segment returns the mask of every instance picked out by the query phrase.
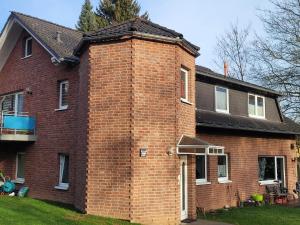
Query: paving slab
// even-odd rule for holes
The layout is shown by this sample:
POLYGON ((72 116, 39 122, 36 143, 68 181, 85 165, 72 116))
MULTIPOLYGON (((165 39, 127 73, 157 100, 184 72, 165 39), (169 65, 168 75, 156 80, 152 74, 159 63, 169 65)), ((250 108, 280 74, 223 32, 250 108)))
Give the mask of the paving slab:
POLYGON ((233 225, 231 224, 220 222, 205 220, 197 220, 197 221, 190 223, 183 223, 180 225, 233 225))

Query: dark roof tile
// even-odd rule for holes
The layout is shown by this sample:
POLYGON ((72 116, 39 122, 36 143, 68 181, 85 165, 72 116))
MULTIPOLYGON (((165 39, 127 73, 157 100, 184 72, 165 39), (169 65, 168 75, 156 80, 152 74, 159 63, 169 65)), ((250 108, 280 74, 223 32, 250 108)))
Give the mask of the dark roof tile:
POLYGON ((261 119, 256 119, 247 117, 230 115, 210 111, 202 110, 197 109, 196 114, 196 120, 197 126, 203 127, 220 128, 225 129, 242 130, 260 132, 268 133, 291 134, 296 135, 300 134, 300 125, 293 121, 287 118, 284 118, 284 122, 277 122, 269 121, 261 119))

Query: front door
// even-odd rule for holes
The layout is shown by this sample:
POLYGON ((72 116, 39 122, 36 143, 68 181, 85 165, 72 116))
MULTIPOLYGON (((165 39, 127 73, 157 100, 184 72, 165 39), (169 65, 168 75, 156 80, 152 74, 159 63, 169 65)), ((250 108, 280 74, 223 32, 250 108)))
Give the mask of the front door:
POLYGON ((181 220, 187 219, 188 217, 188 207, 187 202, 188 204, 187 198, 188 200, 187 193, 187 158, 186 156, 182 156, 180 160, 180 184, 181 210, 181 220))

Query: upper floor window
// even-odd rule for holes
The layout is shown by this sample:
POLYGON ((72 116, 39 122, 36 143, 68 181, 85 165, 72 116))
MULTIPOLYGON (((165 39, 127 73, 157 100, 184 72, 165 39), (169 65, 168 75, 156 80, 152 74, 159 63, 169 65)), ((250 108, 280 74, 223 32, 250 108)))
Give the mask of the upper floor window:
POLYGON ((62 110, 67 109, 68 107, 68 103, 67 99, 69 88, 69 82, 67 81, 61 81, 59 84, 59 109, 62 110))
POLYGON ((253 117, 264 118, 265 118, 265 99, 264 97, 252 94, 249 94, 248 97, 248 110, 249 116, 253 117))
POLYGON ((32 55, 32 37, 27 37, 26 39, 25 37, 24 43, 25 41, 24 46, 24 57, 28 57, 32 55))
POLYGON ((188 101, 188 71, 182 68, 181 69, 181 100, 184 101, 188 101))
POLYGON ((225 113, 229 113, 229 90, 227 88, 216 86, 215 89, 215 101, 216 111, 219 112, 225 113))

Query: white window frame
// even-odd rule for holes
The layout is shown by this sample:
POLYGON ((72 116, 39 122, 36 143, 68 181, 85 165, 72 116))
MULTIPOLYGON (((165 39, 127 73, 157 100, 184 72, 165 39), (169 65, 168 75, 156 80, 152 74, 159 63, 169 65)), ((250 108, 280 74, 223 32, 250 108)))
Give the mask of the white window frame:
MULTIPOLYGON (((220 155, 217 157, 224 156, 226 157, 226 177, 219 177, 218 175, 218 182, 223 183, 221 182, 229 181, 229 174, 228 167, 229 169, 228 164, 229 166, 228 158, 228 154, 222 154, 224 155, 220 155)), ((218 173, 220 172, 218 171, 217 171, 218 173)), ((217 164, 218 166, 218 163, 217 164)))
MULTIPOLYGON (((188 72, 185 68, 184 70, 182 67, 180 71, 185 73, 185 81, 186 81, 184 85, 185 85, 185 98, 182 98, 182 95, 181 97, 181 101, 185 102, 189 102, 189 87, 188 87, 189 85, 188 72)), ((181 72, 180 74, 180 82, 181 80, 181 72)), ((179 94, 181 95, 181 93, 179 94)), ((181 83, 180 84, 181 86, 181 83)))
MULTIPOLYGON (((205 158, 205 178, 201 179, 197 179, 196 177, 196 185, 209 184, 210 184, 208 181, 207 176, 208 172, 207 169, 208 171, 207 164, 207 154, 202 154, 198 153, 200 154, 196 154, 196 156, 204 156, 205 158)), ((197 169, 197 158, 196 160, 196 171, 197 169)))
POLYGON ((25 181, 25 177, 21 178, 18 177, 18 162, 19 164, 18 160, 19 162, 18 157, 18 155, 25 155, 25 153, 23 152, 17 152, 16 157, 16 167, 15 176, 16 180, 15 178, 15 183, 24 183, 25 181))
MULTIPOLYGON (((23 95, 25 98, 24 93, 25 92, 15 92, 17 93, 12 93, 7 95, 3 95, 1 96, 0 97, 5 98, 8 96, 10 96, 14 95, 14 112, 8 112, 10 113, 14 113, 15 116, 18 116, 18 96, 21 95, 23 95)), ((3 111, 2 106, 1 104, 0 106, 0 110, 3 111)), ((22 114, 24 112, 19 112, 20 113, 22 114)), ((2 102, 1 103, 2 105, 2 102)), ((23 103, 24 105, 24 102, 23 103)))
MULTIPOLYGON (((62 161, 63 159, 63 163, 65 163, 65 157, 70 155, 63 154, 59 154, 59 181, 58 186, 55 186, 56 189, 67 190, 68 190, 69 186, 69 183, 63 183, 62 180, 64 165, 64 164, 62 166, 62 161)), ((69 168, 70 166, 70 157, 69 159, 69 168)), ((67 172, 70 172, 70 169, 68 168, 69 171, 67 172)))
POLYGON ((249 117, 257 118, 261 119, 265 119, 265 97, 263 96, 250 93, 248 93, 248 113, 249 117), (255 98, 255 115, 251 114, 250 115, 249 109, 249 105, 250 101, 249 100, 250 96, 254 96, 255 98), (264 115, 263 116, 259 116, 257 112, 257 107, 258 109, 257 105, 258 103, 257 98, 262 98, 263 100, 263 111, 264 115))
POLYGON ((29 56, 28 51, 28 41, 32 40, 32 37, 29 37, 25 39, 25 47, 24 52, 25 50, 24 54, 24 58, 26 58, 32 56, 32 52, 29 56))
POLYGON ((225 87, 219 86, 215 86, 215 110, 216 112, 229 114, 229 89, 225 87), (217 107, 217 88, 225 89, 226 91, 227 98, 226 96, 227 103, 226 101, 227 110, 219 109, 217 107))
POLYGON ((273 180, 263 180, 258 182, 262 185, 264 185, 273 184, 277 182, 278 181, 277 166, 277 160, 278 158, 283 159, 283 169, 284 167, 283 173, 284 181, 283 186, 286 187, 286 167, 285 169, 286 165, 285 158, 284 156, 258 156, 258 158, 274 158, 275 162, 275 179, 273 180))
POLYGON ((60 81, 59 84, 59 110, 64 110, 68 109, 68 104, 66 105, 62 105, 62 96, 63 98, 62 94, 63 88, 62 88, 64 84, 67 84, 68 86, 68 90, 69 88, 69 81, 67 80, 63 80, 65 81, 60 81))

